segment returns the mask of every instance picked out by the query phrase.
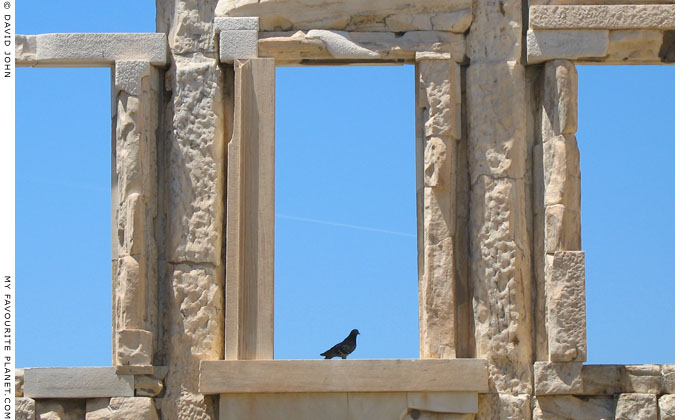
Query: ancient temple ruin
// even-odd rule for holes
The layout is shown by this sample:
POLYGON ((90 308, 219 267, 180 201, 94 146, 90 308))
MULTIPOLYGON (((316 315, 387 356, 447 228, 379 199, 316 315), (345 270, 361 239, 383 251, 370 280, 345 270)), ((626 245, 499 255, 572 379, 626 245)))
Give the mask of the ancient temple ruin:
POLYGON ((673 419, 675 410, 673 365, 587 365, 584 263, 580 237, 580 169, 577 139, 577 64, 674 64, 675 3, 668 0, 157 0, 157 34, 48 34, 16 36, 16 65, 40 67, 108 67, 112 68, 113 350, 112 367, 26 368, 18 384, 16 406, 18 419, 130 419, 155 420, 306 419, 535 419, 673 419), (411 360, 273 360, 274 163, 275 66, 352 65, 414 65, 416 70, 416 150, 420 359, 411 360))

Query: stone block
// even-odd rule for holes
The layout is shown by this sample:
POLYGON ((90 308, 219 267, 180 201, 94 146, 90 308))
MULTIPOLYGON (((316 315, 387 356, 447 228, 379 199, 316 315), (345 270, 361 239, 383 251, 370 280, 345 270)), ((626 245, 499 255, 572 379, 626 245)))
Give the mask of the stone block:
POLYGON ((133 257, 126 255, 118 260, 117 280, 116 297, 116 315, 119 328, 128 329, 138 329, 143 327, 144 317, 146 291, 145 282, 145 268, 133 257))
POLYGON ((662 367, 663 392, 669 394, 675 394, 675 364, 663 364, 662 367))
POLYGON ((122 419, 133 420, 158 420, 158 415, 152 398, 140 397, 130 397, 128 398, 116 397, 106 401, 99 400, 97 404, 87 404, 86 420, 118 420, 122 419))
MULTIPOLYGON (((142 78, 150 75, 153 73, 151 64, 145 61, 120 60, 115 62, 115 87, 116 91, 124 91, 131 95, 138 96, 143 94, 142 78)), ((155 83, 151 86, 155 88, 155 83)))
POLYGON ((85 416, 85 400, 55 399, 43 399, 36 402, 36 420, 84 420, 85 416))
POLYGON ((475 413, 478 409, 478 401, 477 394, 473 393, 451 392, 407 392, 407 408, 438 413, 475 413))
POLYGON ((558 204, 547 206, 545 214, 545 251, 550 254, 563 250, 573 251, 581 249, 581 217, 579 211, 569 209, 564 205, 558 204))
POLYGON ((649 5, 587 5, 541 6, 535 5, 531 6, 529 11, 530 27, 536 29, 643 29, 647 28, 664 29, 675 29, 675 5, 649 5))
POLYGON ((552 420, 556 419, 583 420, 614 420, 616 407, 616 403, 613 396, 599 397, 583 397, 567 395, 560 395, 558 396, 539 396, 535 398, 533 414, 533 420, 552 420))
POLYGON ((230 31, 221 31, 219 36, 220 50, 220 61, 227 63, 231 63, 237 59, 248 59, 258 57, 258 32, 254 30, 234 30, 230 31))
POLYGON ((535 392, 537 396, 548 395, 582 394, 584 389, 581 373, 582 369, 582 363, 577 362, 569 363, 560 363, 536 362, 534 365, 534 380, 535 392))
POLYGON ((117 332, 116 337, 117 353, 117 357, 116 361, 119 366, 140 366, 151 365, 153 355, 152 334, 150 331, 138 329, 125 329, 117 332))
POLYGON ((152 376, 144 375, 136 375, 135 378, 135 396, 142 397, 154 397, 160 394, 163 388, 163 381, 152 376))
POLYGON ((36 35, 36 64, 40 65, 65 67, 86 67, 109 66, 120 60, 128 60, 145 61, 157 66, 163 66, 167 64, 167 55, 168 51, 166 35, 162 33, 58 33, 36 35))
POLYGON ((475 420, 521 420, 530 419, 530 401, 530 396, 525 394, 515 395, 499 393, 490 393, 488 394, 480 394, 478 400, 478 410, 475 416, 475 420))
POLYGON ((586 322, 585 299, 585 268, 584 251, 557 251, 554 256, 552 277, 546 284, 546 310, 548 345, 550 361, 557 362, 586 361, 586 322))
POLYGON ((542 116, 542 141, 547 141, 554 136, 564 134, 574 134, 577 130, 578 106, 578 86, 577 71, 574 64, 567 60, 553 60, 544 64, 544 82, 542 94, 543 111, 542 116))
POLYGON ((461 122, 455 120, 455 93, 453 83, 454 79, 454 62, 450 60, 422 59, 417 64, 417 86, 418 92, 417 107, 422 109, 423 128, 425 137, 456 137, 456 125, 461 122))
POLYGON ((624 381, 624 365, 584 365, 582 370, 583 388, 584 395, 611 395, 625 392, 624 381))
POLYGON ((35 368, 25 369, 25 384, 24 395, 35 399, 46 398, 92 398, 134 395, 134 381, 132 376, 118 376, 114 367, 73 367, 69 368, 35 368))
POLYGON ((663 382, 662 369, 661 365, 649 364, 645 365, 628 365, 624 366, 624 371, 625 375, 623 384, 624 388, 624 392, 632 393, 653 394, 662 394, 664 386, 663 382))
POLYGON ((616 404, 615 417, 616 420, 654 420, 658 419, 657 397, 653 394, 633 393, 624 393, 619 396, 616 404))
POLYGON ((385 27, 394 32, 404 32, 412 30, 419 30, 423 31, 432 29, 431 16, 426 14, 418 15, 406 13, 396 14, 385 17, 385 27))
MULTIPOLYGON (((560 135, 549 139, 543 146, 544 195, 543 206, 562 205, 567 209, 579 213, 581 200, 580 183, 580 155, 575 135, 560 135)), ((579 235, 574 238, 567 238, 564 245, 570 247, 579 245, 580 240, 579 235)), ((563 248, 563 250, 576 250, 579 248, 563 248)))
POLYGON ((667 394, 659 397, 658 400, 659 416, 659 420, 675 420, 675 394, 667 394))
POLYGON ((15 400, 15 420, 36 420, 36 403, 34 399, 23 397, 16 397, 15 400))
POLYGON ((305 39, 310 40, 317 40, 324 43, 328 51, 334 58, 345 59, 371 59, 380 58, 380 54, 363 47, 353 41, 348 32, 340 31, 331 31, 314 29, 306 32, 305 39))
POLYGON ((661 57, 660 53, 664 38, 664 31, 658 30, 617 30, 609 32, 609 44, 606 62, 617 63, 652 63, 656 64, 661 62, 661 57))
POLYGON ((219 17, 214 19, 214 28, 216 32, 224 31, 245 30, 259 31, 259 17, 219 17))
POLYGON ((15 37, 15 62, 16 66, 31 66, 37 64, 36 55, 36 35, 23 35, 17 34, 15 37))
POLYGON ((465 33, 469 28, 473 17, 471 9, 466 9, 448 13, 440 13, 431 16, 431 24, 433 29, 437 31, 447 31, 457 33, 465 33))
MULTIPOLYGON (((523 20, 522 2, 518 0, 504 0, 499 2, 493 1, 484 1, 474 2, 472 10, 473 18, 468 37, 468 54, 472 63, 485 62, 515 62, 520 61, 522 56, 523 20)), ((523 100, 506 101, 523 105, 523 100)))
POLYGON ((17 368, 16 370, 15 368, 15 397, 23 397, 24 379, 24 369, 17 368))
POLYGON ((529 64, 533 64, 551 60, 562 59, 576 60, 580 58, 593 58, 600 57, 603 59, 606 55, 608 50, 609 38, 607 30, 533 30, 531 29, 527 31, 527 60, 529 64))

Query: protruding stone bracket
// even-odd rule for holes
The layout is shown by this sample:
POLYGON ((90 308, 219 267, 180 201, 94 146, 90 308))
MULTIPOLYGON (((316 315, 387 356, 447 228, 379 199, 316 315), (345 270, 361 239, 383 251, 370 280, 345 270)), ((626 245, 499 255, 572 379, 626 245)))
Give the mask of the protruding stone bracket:
POLYGON ((258 41, 259 17, 226 17, 214 19, 214 29, 219 35, 219 53, 220 61, 226 63, 231 63, 235 60, 257 58, 258 56, 258 41))
POLYGON ((24 396, 31 398, 92 398, 115 397, 134 397, 134 379, 132 375, 117 375, 115 367, 70 367, 68 368, 28 368, 24 370, 24 396))
POLYGON ((275 203, 275 63, 273 59, 235 60, 235 95, 233 135, 228 147, 226 270, 225 359, 273 359, 274 303, 274 280, 273 276, 275 203))

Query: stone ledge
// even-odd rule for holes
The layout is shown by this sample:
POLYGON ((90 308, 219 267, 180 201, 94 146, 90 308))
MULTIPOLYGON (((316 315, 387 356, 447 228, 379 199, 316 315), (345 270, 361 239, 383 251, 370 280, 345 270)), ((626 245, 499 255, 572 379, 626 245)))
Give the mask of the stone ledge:
POLYGON ((267 392, 309 393, 328 392, 386 392, 447 391, 488 392, 488 372, 486 360, 481 359, 386 359, 382 360, 255 360, 200 361, 200 392, 204 394, 267 392))
POLYGON ((564 6, 531 6, 529 10, 529 22, 530 28, 539 29, 651 29, 672 30, 675 26, 675 5, 583 5, 579 6, 571 5, 564 6))
POLYGON ((24 370, 24 396, 31 398, 89 398, 112 397, 125 397, 134 396, 134 379, 132 375, 116 375, 116 367, 69 367, 67 368, 28 368, 24 370))
POLYGON ((166 34, 160 33, 55 33, 53 34, 25 35, 16 35, 17 53, 16 66, 74 67, 108 67, 120 60, 129 60, 146 61, 157 66, 167 66, 168 47, 166 34))

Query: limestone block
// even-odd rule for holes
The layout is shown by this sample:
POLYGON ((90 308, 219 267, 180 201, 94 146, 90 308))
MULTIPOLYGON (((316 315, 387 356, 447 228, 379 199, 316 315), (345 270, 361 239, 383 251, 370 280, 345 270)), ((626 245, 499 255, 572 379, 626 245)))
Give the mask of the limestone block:
POLYGON ((675 364, 663 364, 662 367, 663 392, 664 393, 675 394, 675 364))
MULTIPOLYGON (((560 135, 552 138, 543 145, 544 187, 544 199, 543 204, 546 206, 562 204, 567 209, 579 213, 581 197, 580 188, 580 155, 575 135, 560 135)), ((571 244, 572 242, 579 243, 579 236, 563 242, 571 244)))
POLYGON ((135 397, 123 398, 120 397, 97 401, 97 404, 87 404, 86 420, 117 420, 121 419, 134 420, 158 420, 158 415, 154 404, 153 399, 144 397, 135 397))
POLYGON ((610 395, 625 392, 624 381, 625 374, 623 365, 585 365, 582 370, 583 390, 585 395, 610 395))
POLYGON ((135 395, 139 397, 154 397, 160 394, 163 388, 163 381, 152 376, 144 375, 136 375, 135 378, 135 395))
POLYGON ((137 366, 146 365, 151 365, 153 356, 152 337, 152 332, 139 329, 125 329, 118 331, 116 336, 117 344, 117 364, 122 366, 133 365, 137 366))
POLYGON ((515 393, 531 393, 531 331, 532 327, 531 312, 531 271, 529 259, 529 239, 527 232, 525 184, 520 180, 482 176, 472 187, 470 202, 470 249, 479 251, 471 253, 471 285, 475 325, 476 357, 489 359, 490 383, 500 391, 515 393))
POLYGON ((460 122, 455 120, 455 95, 453 83, 454 62, 450 60, 422 60, 417 63, 417 73, 419 98, 417 106, 423 109, 424 137, 452 136, 458 139, 456 127, 460 122))
POLYGON ((473 393, 451 392, 407 392, 407 408, 438 413, 475 413, 478 409, 478 400, 477 395, 473 393))
POLYGON ((625 4, 629 5, 638 4, 671 4, 675 3, 675 0, 530 0, 530 5, 606 5, 625 4))
POLYGON ((31 66, 36 64, 36 35, 23 35, 17 34, 15 37, 15 62, 16 66, 31 66))
POLYGON ((382 419, 395 417, 399 419, 401 414, 405 411, 407 400, 405 393, 347 393, 347 419, 382 419))
POLYGON ((120 60, 129 60, 146 61, 157 66, 163 66, 167 64, 167 42, 165 34, 159 33, 58 33, 36 35, 36 64, 41 65, 79 67, 109 66, 120 60))
POLYGON ((93 398, 119 396, 133 396, 134 391, 133 384, 133 377, 129 375, 116 375, 115 367, 71 367, 69 368, 35 368, 25 369, 25 387, 24 394, 28 397, 36 399, 43 398, 93 398))
POLYGON ((219 40, 220 46, 220 61, 227 63, 231 63, 237 59, 246 59, 258 57, 258 32, 255 30, 238 30, 226 31, 224 30, 220 32, 219 40))
POLYGON ((551 420, 558 419, 587 420, 613 420, 616 407, 616 402, 612 396, 602 397, 581 397, 566 395, 560 395, 558 396, 540 396, 536 398, 533 414, 533 420, 551 420))
POLYGON ((506 420, 523 420, 530 419, 530 395, 522 394, 516 396, 508 394, 496 393, 490 393, 488 394, 480 394, 478 401, 478 410, 475 416, 475 420, 493 420, 497 419, 506 420))
MULTIPOLYGON (((490 61, 503 62, 516 62, 521 59, 522 51, 522 2, 518 0, 505 0, 503 1, 485 1, 475 2, 472 10, 473 18, 468 37, 468 55, 473 63, 490 61)), ((523 104, 523 100, 516 98, 506 101, 523 104)))
POLYGON ((560 250, 579 250, 581 247, 581 234, 580 211, 568 209, 565 205, 558 204, 546 207, 545 218, 545 249, 547 253, 552 254, 560 250))
POLYGON ((407 414, 400 419, 403 420, 475 420, 475 414, 440 413, 426 411, 422 411, 414 409, 409 409, 407 414))
POLYGON ((582 368, 582 364, 578 362, 568 363, 535 362, 534 367, 534 383, 536 395, 583 394, 583 382, 581 374, 582 368))
POLYGON ((472 13, 471 9, 466 9, 448 13, 441 13, 431 16, 431 20, 432 28, 437 31, 447 31, 457 33, 463 33, 469 28, 472 21, 472 13))
POLYGON ((653 394, 631 393, 624 393, 620 395, 616 404, 615 417, 616 420, 654 420, 658 418, 657 396, 653 394))
POLYGON ((200 2, 196 0, 179 0, 170 5, 173 10, 165 11, 166 5, 161 3, 157 4, 158 16, 169 16, 167 26, 159 29, 163 29, 167 32, 172 54, 181 54, 203 52, 212 53, 216 49, 213 26, 214 22, 214 2, 200 2))
POLYGON ((274 419, 278 417, 288 419, 319 419, 348 420, 348 393, 336 393, 310 394, 306 393, 290 394, 264 394, 221 394, 220 401, 219 418, 266 420, 274 419))
POLYGON ((35 420, 36 416, 36 403, 33 399, 24 397, 16 397, 15 400, 15 420, 35 420))
POLYGON ((531 29, 527 31, 527 59, 529 64, 533 64, 546 61, 560 59, 567 59, 576 60, 579 58, 586 58, 605 57, 608 50, 609 38, 607 30, 534 30, 531 29))
POLYGON ((586 322, 585 299, 585 270, 584 251, 557 251, 554 256, 552 278, 546 284, 546 308, 547 330, 550 360, 556 362, 586 361, 586 322))
POLYGON ((659 420, 675 420, 675 394, 667 394, 659 397, 658 400, 659 416, 659 420))
POLYGON ((143 327, 144 317, 146 291, 145 282, 145 268, 133 257, 126 255, 118 260, 116 299, 116 309, 118 328, 138 329, 143 327))
POLYGON ((15 368, 15 397, 23 397, 24 379, 24 369, 17 368, 16 370, 15 368))
POLYGON ((436 245, 441 241, 454 235, 455 227, 454 207, 455 203, 452 199, 452 195, 448 192, 444 191, 438 191, 433 188, 426 187, 423 191, 423 216, 424 227, 423 238, 426 245, 436 245))
POLYGON ((305 34, 305 39, 310 40, 318 40, 324 43, 328 51, 334 58, 351 59, 355 59, 380 58, 380 54, 362 47, 358 45, 353 41, 348 32, 340 31, 314 30, 310 30, 305 34))
POLYGON ((545 6, 532 5, 529 11, 530 27, 536 29, 640 29, 644 28, 671 29, 675 28, 675 5, 617 5, 545 6))
POLYGON ((577 112, 578 86, 577 71, 573 63, 567 60, 555 60, 547 62, 544 66, 544 85, 542 95, 543 108, 542 119, 542 141, 547 141, 554 136, 562 134, 574 134, 577 130, 577 112))
POLYGON ((243 30, 248 30, 259 31, 259 17, 220 17, 214 19, 214 28, 216 32, 224 31, 243 30))
POLYGON ((609 33, 609 45, 607 53, 607 62, 636 63, 660 63, 660 53, 663 42, 664 32, 659 30, 616 30, 609 33))
MULTIPOLYGON (((142 95, 143 92, 142 79, 155 73, 149 63, 144 61, 140 61, 120 60, 115 63, 115 87, 116 91, 124 91, 131 95, 137 96, 142 95)), ((151 84, 155 87, 155 83, 151 84)))
POLYGON ((523 178, 526 173, 525 163, 527 159, 526 128, 527 113, 525 104, 525 80, 524 67, 517 62, 505 63, 472 63, 467 71, 467 99, 469 135, 469 158, 471 182, 476 184, 478 176, 487 175, 498 177, 523 178))
POLYGON ((85 400, 51 399, 44 399, 36 401, 36 420, 83 420, 85 417, 85 400))
POLYGON ((327 0, 305 0, 298 3, 275 0, 250 0, 239 2, 232 0, 219 0, 215 10, 215 16, 259 16, 260 31, 303 29, 343 30, 354 31, 389 31, 400 32, 423 29, 431 29, 430 18, 439 14, 471 9, 473 3, 469 0, 431 0, 404 2, 397 0, 382 0, 371 2, 362 0, 342 2, 335 2, 327 0))
POLYGON ((221 237, 224 221, 224 175, 223 171, 224 153, 223 120, 221 73, 213 59, 201 62, 179 62, 174 69, 175 79, 172 102, 175 112, 172 118, 172 134, 168 141, 170 149, 167 163, 169 178, 166 182, 170 202, 174 203, 169 210, 167 221, 167 232, 168 256, 170 261, 179 261, 221 264, 221 237))
POLYGON ((625 374, 623 383, 624 387, 624 392, 637 393, 662 394, 664 387, 662 372, 662 367, 659 365, 648 364, 646 365, 625 365, 624 370, 625 374))

